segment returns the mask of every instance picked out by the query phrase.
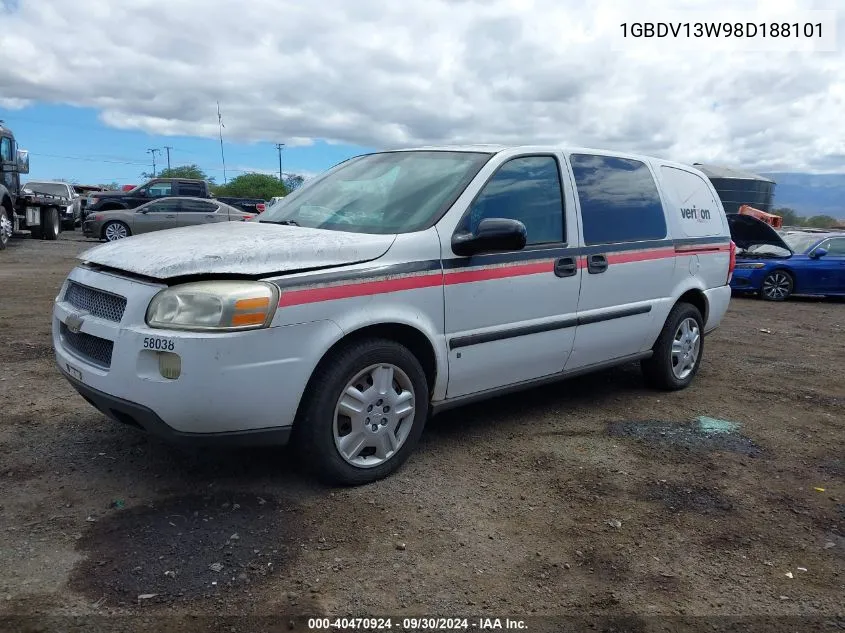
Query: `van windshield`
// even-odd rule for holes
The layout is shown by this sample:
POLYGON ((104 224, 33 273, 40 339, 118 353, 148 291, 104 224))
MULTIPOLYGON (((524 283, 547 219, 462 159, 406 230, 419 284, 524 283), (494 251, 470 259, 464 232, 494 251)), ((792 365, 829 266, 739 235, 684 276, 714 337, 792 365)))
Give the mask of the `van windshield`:
POLYGON ((402 151, 371 154, 352 159, 326 175, 306 183, 263 213, 259 222, 284 224, 349 232, 384 234, 408 233, 426 228, 438 220, 447 205, 451 204, 493 154, 480 152, 436 151, 402 151))

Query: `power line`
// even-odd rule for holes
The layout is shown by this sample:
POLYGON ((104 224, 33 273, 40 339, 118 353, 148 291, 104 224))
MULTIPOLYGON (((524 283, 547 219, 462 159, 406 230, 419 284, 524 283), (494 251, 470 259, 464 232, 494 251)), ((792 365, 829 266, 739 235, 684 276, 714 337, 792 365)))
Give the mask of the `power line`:
POLYGON ((156 160, 155 158, 156 152, 161 153, 161 149, 157 148, 151 148, 147 149, 147 153, 150 153, 152 156, 153 178, 157 177, 156 176, 156 160))
POLYGON ((108 163, 126 165, 146 166, 148 163, 128 160, 112 160, 99 158, 80 156, 57 155, 34 152, 30 152, 30 156, 35 156, 73 160, 108 163))

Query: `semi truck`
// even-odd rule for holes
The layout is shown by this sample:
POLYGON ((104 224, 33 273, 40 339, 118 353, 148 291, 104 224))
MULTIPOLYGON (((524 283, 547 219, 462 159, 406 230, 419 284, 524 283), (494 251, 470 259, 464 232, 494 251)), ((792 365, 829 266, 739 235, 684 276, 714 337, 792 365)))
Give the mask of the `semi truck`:
POLYGON ((73 204, 73 199, 59 195, 53 195, 22 188, 20 176, 29 173, 29 155, 26 150, 19 148, 11 130, 0 122, 0 250, 5 250, 13 234, 28 229, 33 237, 49 240, 56 240, 61 230, 61 211, 73 204))

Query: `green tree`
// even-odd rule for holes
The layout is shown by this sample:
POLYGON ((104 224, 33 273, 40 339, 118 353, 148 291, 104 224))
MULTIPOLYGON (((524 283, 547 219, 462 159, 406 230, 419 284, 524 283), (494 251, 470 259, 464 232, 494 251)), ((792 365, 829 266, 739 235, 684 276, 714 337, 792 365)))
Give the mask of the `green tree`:
POLYGON ((803 226, 806 220, 807 219, 800 215, 793 209, 784 207, 786 208, 773 209, 772 213, 783 218, 783 224, 787 226, 803 226))
POLYGON ((287 187, 274 176, 258 173, 244 173, 231 180, 226 185, 219 185, 213 189, 216 196, 255 198, 267 200, 275 196, 285 196, 288 192, 287 187))
POLYGON ((301 186, 305 179, 300 175, 291 175, 286 177, 284 182, 287 189, 290 192, 296 189, 301 186))
POLYGON ((806 221, 806 225, 815 228, 831 228, 837 224, 837 219, 828 215, 819 215, 810 217, 806 221))
POLYGON ((177 178, 205 180, 212 184, 214 183, 214 178, 208 176, 197 164, 191 164, 162 169, 154 176, 151 172, 142 172, 143 177, 149 179, 154 177, 159 178, 177 178))

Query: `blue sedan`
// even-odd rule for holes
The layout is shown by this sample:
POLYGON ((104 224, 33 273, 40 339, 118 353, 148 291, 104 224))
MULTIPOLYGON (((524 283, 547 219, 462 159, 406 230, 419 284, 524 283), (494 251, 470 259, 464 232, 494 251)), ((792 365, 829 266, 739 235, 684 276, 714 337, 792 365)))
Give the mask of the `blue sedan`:
POLYGON ((751 216, 732 214, 728 216, 732 238, 737 246, 737 259, 730 285, 734 291, 757 293, 763 299, 773 301, 783 301, 793 294, 835 296, 845 296, 845 233, 798 231, 790 231, 779 233, 767 224, 751 216))

